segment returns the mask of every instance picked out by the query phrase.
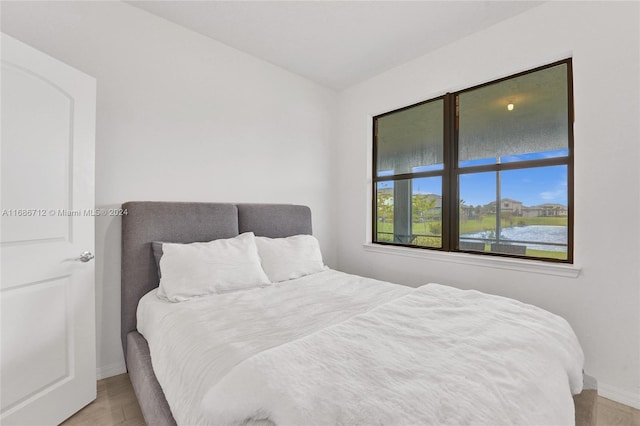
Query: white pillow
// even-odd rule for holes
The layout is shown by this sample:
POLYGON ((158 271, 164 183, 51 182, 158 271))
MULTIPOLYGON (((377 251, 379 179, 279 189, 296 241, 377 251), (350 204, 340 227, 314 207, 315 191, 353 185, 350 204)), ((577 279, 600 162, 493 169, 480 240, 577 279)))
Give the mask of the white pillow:
POLYGON ((210 242, 185 244, 163 243, 161 248, 163 253, 159 263, 161 272, 158 296, 172 302, 178 302, 205 295, 263 286, 270 283, 268 278, 261 266, 253 233, 244 233, 234 238, 214 240, 210 242))
POLYGON ((322 271, 324 266, 318 240, 314 237, 310 235, 299 235, 285 238, 278 238, 256 237, 256 241, 263 268, 270 280, 274 283, 297 278, 307 275, 322 271))

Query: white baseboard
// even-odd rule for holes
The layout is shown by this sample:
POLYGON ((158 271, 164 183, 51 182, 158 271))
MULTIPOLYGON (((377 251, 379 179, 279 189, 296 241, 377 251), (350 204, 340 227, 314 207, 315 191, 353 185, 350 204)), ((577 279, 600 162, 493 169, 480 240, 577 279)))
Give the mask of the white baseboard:
POLYGON ((117 363, 109 365, 96 368, 96 376, 98 380, 106 378, 125 373, 126 371, 126 367, 124 363, 117 363))
POLYGON ((605 383, 598 381, 597 389, 598 395, 603 397, 640 410, 640 392, 635 394, 626 390, 623 390, 614 386, 611 386, 605 383))

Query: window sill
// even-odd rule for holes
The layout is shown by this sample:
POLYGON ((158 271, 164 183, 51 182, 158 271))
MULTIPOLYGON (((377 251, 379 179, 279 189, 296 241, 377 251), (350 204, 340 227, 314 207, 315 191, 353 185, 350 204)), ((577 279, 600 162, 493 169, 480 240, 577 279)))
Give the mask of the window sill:
POLYGON ((484 267, 519 271, 524 272, 542 274, 571 278, 577 278, 581 271, 581 267, 574 265, 556 263, 530 260, 526 260, 476 255, 461 253, 444 252, 375 244, 371 243, 365 243, 363 247, 365 251, 386 254, 427 259, 438 261, 484 267))

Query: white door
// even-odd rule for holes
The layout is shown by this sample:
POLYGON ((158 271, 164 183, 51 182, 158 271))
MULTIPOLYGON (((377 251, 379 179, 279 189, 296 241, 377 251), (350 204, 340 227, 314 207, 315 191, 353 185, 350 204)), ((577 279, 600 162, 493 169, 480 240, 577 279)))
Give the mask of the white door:
POLYGON ((1 46, 1 211, 1 280, 0 295, 1 323, 0 422, 4 425, 19 424, 56 425, 96 398, 94 262, 86 255, 83 262, 78 259, 83 251, 94 252, 94 207, 95 79, 2 33, 1 46))

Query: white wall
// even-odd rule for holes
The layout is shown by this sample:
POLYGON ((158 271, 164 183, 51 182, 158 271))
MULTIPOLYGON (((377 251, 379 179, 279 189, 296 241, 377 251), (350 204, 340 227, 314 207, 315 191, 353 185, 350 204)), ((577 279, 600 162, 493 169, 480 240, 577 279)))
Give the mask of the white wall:
POLYGON ((550 2, 371 79, 340 94, 338 141, 338 257, 340 270, 412 285, 435 282, 500 294, 538 305, 565 317, 574 328, 586 353, 586 371, 597 378, 601 395, 640 407, 640 317, 639 240, 640 194, 638 190, 640 150, 639 105, 640 76, 638 3, 576 2, 550 2), (363 243, 370 240, 370 208, 371 116, 400 107, 558 60, 573 56, 575 101, 575 262, 583 268, 577 279, 439 261, 432 258, 419 258, 368 252, 363 249, 363 243))
MULTIPOLYGON (((2 31, 97 78, 96 203, 98 207, 117 206, 128 200, 172 200, 238 202, 274 202, 306 204, 312 208, 314 230, 321 242, 326 261, 335 267, 336 257, 330 196, 334 189, 330 171, 332 126, 335 120, 336 98, 335 93, 269 64, 120 2, 2 2, 2 31)), ((124 372, 120 337, 120 217, 101 217, 96 219, 96 268, 98 371, 102 377, 124 372)))

